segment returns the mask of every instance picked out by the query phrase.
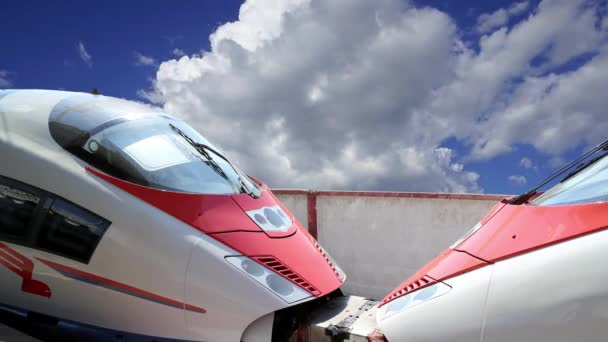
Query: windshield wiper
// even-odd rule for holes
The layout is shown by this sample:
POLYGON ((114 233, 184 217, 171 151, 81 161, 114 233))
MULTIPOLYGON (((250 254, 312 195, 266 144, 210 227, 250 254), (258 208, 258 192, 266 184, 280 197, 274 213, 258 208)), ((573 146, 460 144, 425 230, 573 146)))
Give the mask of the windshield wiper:
POLYGON ((606 156, 608 153, 604 153, 604 154, 589 160, 589 161, 582 163, 579 164, 576 169, 567 175, 562 179, 561 179, 559 183, 563 183, 563 182, 579 173, 583 170, 585 169, 592 164, 606 156))
POLYGON ((172 124, 168 124, 172 129, 192 146, 194 147, 196 151, 206 158, 213 170, 228 181, 231 185, 240 190, 237 192, 243 192, 254 198, 259 198, 259 195, 247 186, 239 172, 226 157, 213 148, 205 144, 199 143, 191 139, 188 135, 172 124), (233 170, 237 176, 238 183, 236 186, 234 183, 221 167, 211 156, 209 152, 211 152, 225 161, 233 170))
POLYGON ((599 159, 607 155, 608 153, 602 154, 602 155, 587 162, 582 162, 586 159, 599 151, 608 149, 608 139, 607 139, 595 147, 578 158, 560 168, 542 181, 536 186, 527 192, 512 199, 507 203, 512 204, 520 204, 524 203, 529 199, 536 194, 539 189, 574 167, 577 166, 577 169, 563 178, 560 182, 562 182, 580 172, 599 159))

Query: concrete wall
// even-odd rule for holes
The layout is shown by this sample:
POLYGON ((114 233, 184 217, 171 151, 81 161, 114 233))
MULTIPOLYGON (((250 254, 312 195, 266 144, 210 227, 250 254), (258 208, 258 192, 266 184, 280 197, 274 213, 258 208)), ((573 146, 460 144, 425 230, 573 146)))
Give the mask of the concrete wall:
POLYGON ((283 204, 287 207, 300 223, 306 227, 308 227, 307 196, 306 194, 292 194, 294 195, 280 193, 279 189, 279 194, 275 193, 275 194, 283 204))
POLYGON ((316 211, 312 217, 317 222, 308 222, 309 212, 310 192, 282 191, 274 191, 277 196, 294 214, 303 225, 316 224, 318 239, 349 276, 343 290, 348 293, 372 298, 380 299, 452 243, 484 216, 502 196, 442 194, 325 192, 313 192, 316 202, 316 211))

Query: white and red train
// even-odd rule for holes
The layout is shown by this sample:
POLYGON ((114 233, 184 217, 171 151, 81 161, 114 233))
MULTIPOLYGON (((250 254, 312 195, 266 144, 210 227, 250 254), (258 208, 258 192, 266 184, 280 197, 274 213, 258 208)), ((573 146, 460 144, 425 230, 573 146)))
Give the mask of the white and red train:
MULTIPOLYGON (((41 90, 0 90, 0 305, 32 315, 105 332, 107 336, 121 336, 122 341, 286 341, 306 319, 306 314, 336 295, 346 276, 264 184, 240 171, 207 140, 183 122, 149 106, 97 95, 41 90)), ((602 266, 608 255, 608 143, 604 143, 560 170, 548 180, 571 173, 544 194, 537 188, 521 196, 502 200, 470 231, 382 300, 377 316, 378 325, 390 342, 409 341, 453 342, 604 341, 608 333, 608 268, 602 266)))
POLYGON ((608 140, 573 162, 560 169, 537 187, 518 197, 505 199, 496 205, 484 218, 459 240, 399 286, 381 302, 377 317, 378 325, 389 341, 512 342, 567 342, 578 341, 595 342, 606 341, 608 333, 608 268, 604 264, 608 257, 608 140), (542 194, 540 189, 552 183, 558 183, 542 194))
POLYGON ((307 307, 337 292, 346 278, 341 270, 263 183, 244 174, 193 128, 154 107, 98 95, 42 90, 0 90, 0 304, 38 316, 53 318, 144 340, 247 341, 281 340, 292 333, 297 316, 307 307))

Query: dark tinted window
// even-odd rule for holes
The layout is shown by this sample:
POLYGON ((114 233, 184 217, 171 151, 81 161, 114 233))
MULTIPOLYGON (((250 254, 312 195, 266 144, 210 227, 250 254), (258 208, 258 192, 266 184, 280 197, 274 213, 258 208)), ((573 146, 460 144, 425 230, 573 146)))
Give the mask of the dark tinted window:
POLYGON ((11 184, 0 177, 0 236, 7 238, 20 238, 26 236, 28 228, 33 217, 40 200, 38 196, 19 187, 15 184, 11 184))
POLYGON ((84 262, 88 262, 92 254, 101 238, 110 224, 110 222, 80 207, 61 199, 55 199, 41 224, 36 245, 37 248, 48 251, 84 262))
POLYGON ((98 244, 111 222, 71 202, 47 192, 12 179, 0 176, 0 240, 42 250, 86 263, 88 263, 98 244))

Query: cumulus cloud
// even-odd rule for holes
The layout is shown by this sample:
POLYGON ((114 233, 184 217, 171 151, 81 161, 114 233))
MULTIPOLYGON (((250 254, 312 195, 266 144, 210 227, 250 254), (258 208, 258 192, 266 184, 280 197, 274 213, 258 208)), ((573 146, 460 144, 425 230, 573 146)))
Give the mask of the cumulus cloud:
POLYGON ((80 40, 77 45, 77 49, 81 60, 90 67, 93 65, 92 56, 89 54, 84 45, 80 40))
POLYGON ((530 169, 534 167, 534 163, 533 162, 530 158, 526 157, 522 157, 519 163, 520 167, 524 168, 525 169, 530 169))
MULTIPOLYGON (((463 41, 461 30, 447 14, 429 7, 419 8, 399 0, 366 1, 362 0, 248 0, 241 6, 238 20, 221 26, 211 34, 211 50, 161 63, 151 90, 140 95, 164 105, 165 110, 186 120, 220 146, 247 170, 275 187, 363 189, 427 191, 481 191, 478 174, 467 169, 467 162, 491 158, 511 151, 515 143, 526 143, 555 156, 577 143, 596 140, 607 131, 600 117, 608 101, 600 92, 608 86, 608 53, 605 30, 595 4, 580 0, 542 1, 527 18, 479 37, 477 42, 463 41), (465 151, 453 151, 443 145, 447 138, 457 139, 465 146, 465 151), (573 70, 559 67, 575 60, 581 64, 573 70)), ((528 8, 520 3, 505 10, 509 16, 521 14, 528 8)))
POLYGON ((509 8, 508 11, 510 15, 520 15, 525 12, 528 8, 529 6, 529 2, 527 1, 523 1, 512 4, 509 8))
POLYGON ((486 33, 491 31, 496 28, 500 27, 508 23, 510 17, 520 15, 527 10, 529 5, 528 1, 524 1, 512 4, 509 8, 501 8, 492 13, 485 13, 480 15, 477 20, 477 31, 480 33, 486 33))
POLYGON ((136 51, 137 52, 134 52, 135 61, 135 65, 142 66, 153 66, 156 64, 156 60, 152 57, 146 56, 136 51))
POLYGON ((450 70, 450 60, 457 29, 447 15, 431 8, 419 9, 405 6, 401 1, 384 0, 379 2, 355 1, 248 1, 242 5, 238 21, 221 26, 211 37, 212 50, 199 57, 187 57, 162 63, 157 75, 156 88, 163 98, 166 110, 182 116, 235 156, 253 174, 257 174, 274 186, 333 188, 357 188, 462 191, 478 191, 477 174, 455 167, 451 149, 440 149, 439 141, 419 128, 428 119, 407 110, 422 102, 434 88, 442 84, 450 70))
POLYGON ((174 50, 173 48, 172 54, 177 57, 180 57, 185 55, 185 53, 182 49, 176 48, 174 50))
POLYGON ((533 15, 519 22, 510 29, 502 28, 489 35, 480 37, 478 52, 466 48, 457 57, 455 72, 457 76, 438 90, 428 110, 445 121, 444 125, 452 130, 454 135, 471 144, 470 159, 490 159, 499 154, 512 151, 512 146, 517 143, 529 144, 544 152, 557 154, 573 147, 576 142, 592 143, 601 140, 603 126, 608 124, 601 117, 606 102, 599 92, 608 80, 607 31, 596 23, 600 20, 597 9, 585 1, 542 1, 533 15), (574 62, 575 68, 559 68, 570 62, 574 62))
POLYGON ((519 186, 524 185, 527 183, 527 180, 525 176, 521 175, 512 175, 508 177, 508 181, 512 184, 517 185, 519 186))
POLYGON ((0 68, 0 88, 8 88, 12 86, 12 83, 9 77, 9 72, 5 70, 1 70, 0 68))

